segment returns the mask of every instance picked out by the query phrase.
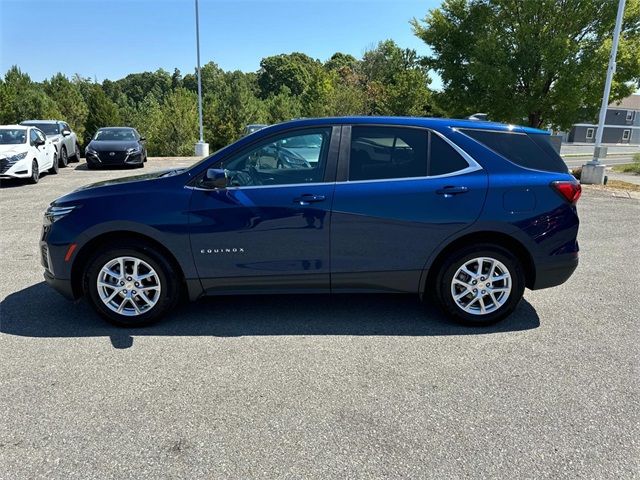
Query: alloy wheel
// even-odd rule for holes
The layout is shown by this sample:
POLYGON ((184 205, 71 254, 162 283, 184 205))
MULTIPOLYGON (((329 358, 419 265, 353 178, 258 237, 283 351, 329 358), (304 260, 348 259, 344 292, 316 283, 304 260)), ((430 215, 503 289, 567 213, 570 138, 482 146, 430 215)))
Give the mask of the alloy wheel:
POLYGON ((451 282, 451 294, 456 305, 465 312, 475 315, 485 315, 494 312, 507 302, 511 293, 512 283, 511 273, 503 263, 493 258, 487 257, 478 257, 467 261, 456 270, 451 282))
POLYGON ((100 270, 97 277, 97 288, 99 296, 104 305, 117 314, 130 317, 141 315, 152 309, 159 300, 162 288, 159 276, 152 266, 143 260, 130 256, 122 256, 108 261, 100 270))

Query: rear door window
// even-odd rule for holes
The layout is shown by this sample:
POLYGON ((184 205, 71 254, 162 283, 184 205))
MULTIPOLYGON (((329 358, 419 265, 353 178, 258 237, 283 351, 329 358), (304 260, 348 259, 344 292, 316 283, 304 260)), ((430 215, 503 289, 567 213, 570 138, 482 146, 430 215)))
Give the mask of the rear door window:
POLYGON ((536 134, 528 135, 524 133, 466 129, 461 129, 462 132, 512 162, 526 168, 553 172, 566 173, 568 170, 564 162, 551 145, 549 136, 544 134, 536 134))
POLYGON ((349 166, 349 177, 350 181, 408 178, 443 175, 465 169, 470 165, 444 140, 436 134, 424 129, 396 127, 364 126, 353 126, 351 136, 351 148, 349 166))
POLYGON ((466 160, 450 145, 444 140, 434 133, 430 133, 429 166, 429 176, 435 176, 447 174, 462 170, 469 166, 466 160))

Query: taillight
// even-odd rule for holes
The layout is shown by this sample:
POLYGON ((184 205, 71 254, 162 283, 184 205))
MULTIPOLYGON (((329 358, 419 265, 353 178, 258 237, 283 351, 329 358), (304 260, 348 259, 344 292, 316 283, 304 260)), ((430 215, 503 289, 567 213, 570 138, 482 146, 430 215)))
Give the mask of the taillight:
POLYGON ((571 204, 575 204, 581 196, 581 186, 578 182, 570 181, 555 181, 551 183, 551 187, 557 192, 566 200, 571 204))

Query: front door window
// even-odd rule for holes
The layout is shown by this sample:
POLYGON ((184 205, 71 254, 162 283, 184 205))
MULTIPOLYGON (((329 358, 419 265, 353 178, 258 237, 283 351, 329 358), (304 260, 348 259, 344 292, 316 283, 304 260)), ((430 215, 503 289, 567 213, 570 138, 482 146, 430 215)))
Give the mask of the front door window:
POLYGON ((304 130, 273 137, 257 146, 251 147, 243 152, 221 163, 220 167, 226 170, 230 187, 237 187, 318 183, 323 181, 329 143, 331 135, 331 127, 316 129, 304 130))

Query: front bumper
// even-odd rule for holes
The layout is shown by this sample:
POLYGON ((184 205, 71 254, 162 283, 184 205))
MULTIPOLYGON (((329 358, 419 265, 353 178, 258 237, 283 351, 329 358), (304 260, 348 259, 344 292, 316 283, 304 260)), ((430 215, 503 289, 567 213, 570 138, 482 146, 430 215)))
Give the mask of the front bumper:
POLYGON ((44 273, 44 278, 47 284, 48 284, 66 298, 70 300, 74 300, 78 297, 74 293, 72 286, 72 283, 70 279, 61 279, 54 277, 50 272, 46 271, 44 273))
POLYGON ((133 165, 138 165, 143 163, 143 159, 142 152, 130 154, 123 152, 98 152, 98 155, 86 152, 85 157, 86 161, 96 166, 110 166, 133 165), (110 153, 116 153, 111 157, 110 153))
POLYGON ((0 163, 0 179, 25 178, 29 178, 31 175, 31 166, 30 162, 23 159, 11 164, 4 159, 0 163))

